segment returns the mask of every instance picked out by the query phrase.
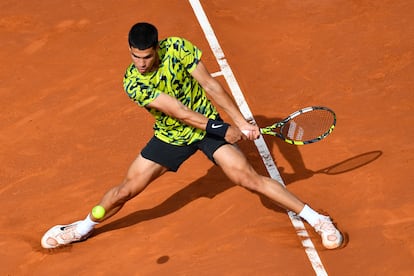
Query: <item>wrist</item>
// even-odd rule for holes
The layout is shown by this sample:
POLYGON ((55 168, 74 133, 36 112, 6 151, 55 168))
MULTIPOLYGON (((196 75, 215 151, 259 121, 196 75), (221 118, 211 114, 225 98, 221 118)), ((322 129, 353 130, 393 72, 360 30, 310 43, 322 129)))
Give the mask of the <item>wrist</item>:
POLYGON ((230 125, 222 121, 217 120, 209 119, 207 123, 206 130, 207 133, 210 134, 218 136, 224 138, 228 128, 229 128, 230 125))

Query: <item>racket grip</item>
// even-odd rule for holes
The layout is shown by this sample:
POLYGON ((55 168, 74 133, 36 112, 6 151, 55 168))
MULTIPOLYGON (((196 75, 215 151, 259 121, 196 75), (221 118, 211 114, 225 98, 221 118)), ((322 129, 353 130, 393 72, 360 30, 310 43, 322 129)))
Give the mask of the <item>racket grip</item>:
POLYGON ((248 135, 250 131, 248 130, 241 130, 242 133, 247 136, 248 135))

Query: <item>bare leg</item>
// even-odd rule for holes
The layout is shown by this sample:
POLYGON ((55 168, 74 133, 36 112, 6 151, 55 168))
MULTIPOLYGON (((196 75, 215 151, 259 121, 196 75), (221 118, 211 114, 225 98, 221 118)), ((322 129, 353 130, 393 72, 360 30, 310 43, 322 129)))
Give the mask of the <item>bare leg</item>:
POLYGON ((168 169, 150 160, 148 160, 139 155, 136 160, 132 163, 123 182, 119 185, 112 188, 104 195, 99 204, 106 210, 106 214, 102 219, 98 220, 91 216, 92 220, 101 222, 109 218, 117 213, 122 208, 125 203, 139 194, 154 180, 166 172, 168 169))
POLYGON ((294 195, 287 190, 282 184, 271 178, 259 175, 249 163, 243 154, 235 147, 231 145, 226 145, 219 148, 214 154, 215 160, 225 173, 234 183, 242 186, 248 189, 256 191, 268 197, 283 207, 293 211, 298 214, 304 207, 306 205, 294 195))
POLYGON ((152 161, 146 159, 139 155, 136 160, 132 163, 123 182, 119 185, 112 188, 105 194, 99 204, 107 211, 103 218, 96 220, 90 213, 83 221, 79 221, 68 225, 57 225, 48 230, 43 236, 41 240, 42 247, 47 248, 55 248, 59 246, 86 239, 92 231, 95 225, 99 222, 105 220, 114 215, 120 210, 127 201, 133 198, 143 191, 152 181, 166 172, 166 168, 152 161))
POLYGON ((226 145, 219 148, 214 154, 215 160, 229 178, 235 183, 248 189, 256 191, 266 196, 274 201, 278 204, 298 214, 314 227, 315 231, 321 235, 323 245, 329 249, 334 249, 345 245, 343 236, 335 226, 330 218, 319 214, 312 209, 291 193, 280 183, 271 178, 259 175, 253 168, 243 154, 235 147, 231 145, 226 145))

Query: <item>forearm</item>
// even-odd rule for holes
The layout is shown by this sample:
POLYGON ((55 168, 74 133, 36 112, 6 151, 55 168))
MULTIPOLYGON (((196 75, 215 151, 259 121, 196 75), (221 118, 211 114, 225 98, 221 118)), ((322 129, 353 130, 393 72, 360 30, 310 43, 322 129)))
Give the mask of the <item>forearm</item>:
POLYGON ((200 129, 205 130, 208 120, 208 118, 203 115, 199 113, 194 111, 180 103, 179 104, 179 108, 175 109, 173 114, 169 115, 188 125, 200 129))
POLYGON ((243 126, 246 122, 243 116, 235 103, 228 93, 224 89, 218 81, 212 77, 202 62, 200 61, 195 70, 191 73, 195 79, 199 82, 210 98, 213 99, 220 109, 222 109, 231 119, 237 127, 243 126))
POLYGON ((236 142, 240 137, 240 130, 245 131, 244 133, 248 139, 252 140, 256 139, 260 136, 260 132, 258 127, 253 125, 246 121, 235 102, 219 83, 215 80, 209 82, 211 83, 205 87, 206 91, 212 98, 217 104, 232 120, 235 124, 237 130, 232 130, 232 135, 229 134, 230 137, 226 138, 226 140, 236 142))
POLYGON ((240 126, 246 122, 243 116, 238 107, 233 99, 215 79, 206 90, 209 96, 213 99, 220 109, 224 111, 231 119, 237 126, 240 126))

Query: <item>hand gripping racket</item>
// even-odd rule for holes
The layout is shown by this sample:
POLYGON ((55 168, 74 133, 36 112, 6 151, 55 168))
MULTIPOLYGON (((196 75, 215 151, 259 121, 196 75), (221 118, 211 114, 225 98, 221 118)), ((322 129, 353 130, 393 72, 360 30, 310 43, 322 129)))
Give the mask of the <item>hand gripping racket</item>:
POLYGON ((293 113, 283 120, 265 128, 261 128, 260 130, 262 134, 270 135, 278 137, 290 144, 297 145, 303 145, 317 142, 327 137, 333 130, 336 124, 336 115, 332 110, 326 107, 316 106, 304 108, 293 113))

